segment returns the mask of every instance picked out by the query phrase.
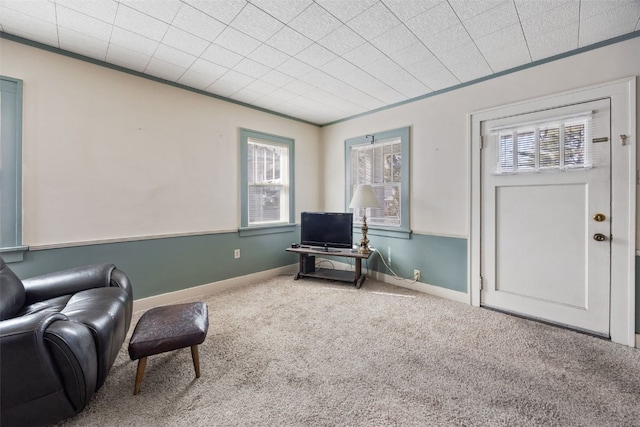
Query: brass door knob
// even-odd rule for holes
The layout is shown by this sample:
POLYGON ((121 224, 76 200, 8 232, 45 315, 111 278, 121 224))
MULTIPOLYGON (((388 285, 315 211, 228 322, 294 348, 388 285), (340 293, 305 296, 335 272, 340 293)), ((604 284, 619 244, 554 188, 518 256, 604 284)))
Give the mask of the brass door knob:
POLYGON ((604 214, 598 213, 594 215, 593 218, 596 222, 601 222, 605 220, 606 218, 606 216, 604 214))
POLYGON ((606 236, 600 233, 596 233, 595 235, 594 233, 593 239, 597 241, 604 241, 606 240, 606 236))

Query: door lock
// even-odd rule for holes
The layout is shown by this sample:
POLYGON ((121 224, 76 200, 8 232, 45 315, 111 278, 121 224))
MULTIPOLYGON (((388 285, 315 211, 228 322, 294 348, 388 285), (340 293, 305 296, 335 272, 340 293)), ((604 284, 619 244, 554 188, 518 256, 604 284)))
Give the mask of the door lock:
POLYGON ((597 241, 605 241, 607 239, 606 236, 600 233, 596 233, 595 235, 594 233, 593 239, 597 241))
POLYGON ((596 222, 603 222, 606 218, 606 216, 604 214, 598 213, 594 215, 593 218, 596 222))

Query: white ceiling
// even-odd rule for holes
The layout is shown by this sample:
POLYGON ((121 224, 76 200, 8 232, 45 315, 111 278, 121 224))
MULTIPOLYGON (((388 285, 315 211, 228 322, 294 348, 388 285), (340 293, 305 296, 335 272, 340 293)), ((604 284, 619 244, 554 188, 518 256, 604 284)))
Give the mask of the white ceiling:
POLYGON ((640 30, 640 0, 54 0, 0 0, 0 31, 244 103, 317 124, 324 124, 395 104, 503 71, 640 30))

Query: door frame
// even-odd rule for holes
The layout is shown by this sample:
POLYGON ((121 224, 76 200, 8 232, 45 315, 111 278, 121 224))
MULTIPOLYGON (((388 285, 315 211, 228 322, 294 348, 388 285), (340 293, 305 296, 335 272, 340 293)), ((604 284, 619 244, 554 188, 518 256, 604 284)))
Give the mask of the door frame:
POLYGON ((635 346, 635 255, 636 231, 636 77, 631 77, 601 84, 471 113, 469 117, 470 163, 470 225, 468 278, 469 300, 471 305, 480 307, 481 291, 480 287, 481 259, 481 152, 480 125, 483 121, 603 98, 611 98, 611 204, 612 217, 611 232, 613 238, 611 244, 611 276, 610 329, 611 341, 625 345, 635 346), (614 114, 621 109, 626 109, 628 114, 614 114), (620 135, 628 135, 624 146, 620 135))

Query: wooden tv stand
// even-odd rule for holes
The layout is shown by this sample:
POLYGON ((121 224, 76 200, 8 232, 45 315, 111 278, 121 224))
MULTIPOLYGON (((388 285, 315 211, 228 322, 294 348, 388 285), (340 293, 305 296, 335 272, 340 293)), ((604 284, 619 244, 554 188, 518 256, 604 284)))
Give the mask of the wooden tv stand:
POLYGON ((362 274, 361 261, 370 257, 372 253, 364 254, 358 253, 358 250, 344 249, 339 249, 329 248, 328 250, 320 249, 314 249, 310 247, 299 247, 295 247, 287 248, 286 251, 299 254, 299 270, 294 277, 295 280, 306 277, 318 278, 348 282, 354 284, 357 289, 361 287, 366 278, 366 274, 362 274), (318 269, 312 272, 303 273, 303 259, 310 255, 315 255, 323 257, 331 256, 332 257, 343 257, 355 259, 355 272, 351 271, 331 269, 318 269))

